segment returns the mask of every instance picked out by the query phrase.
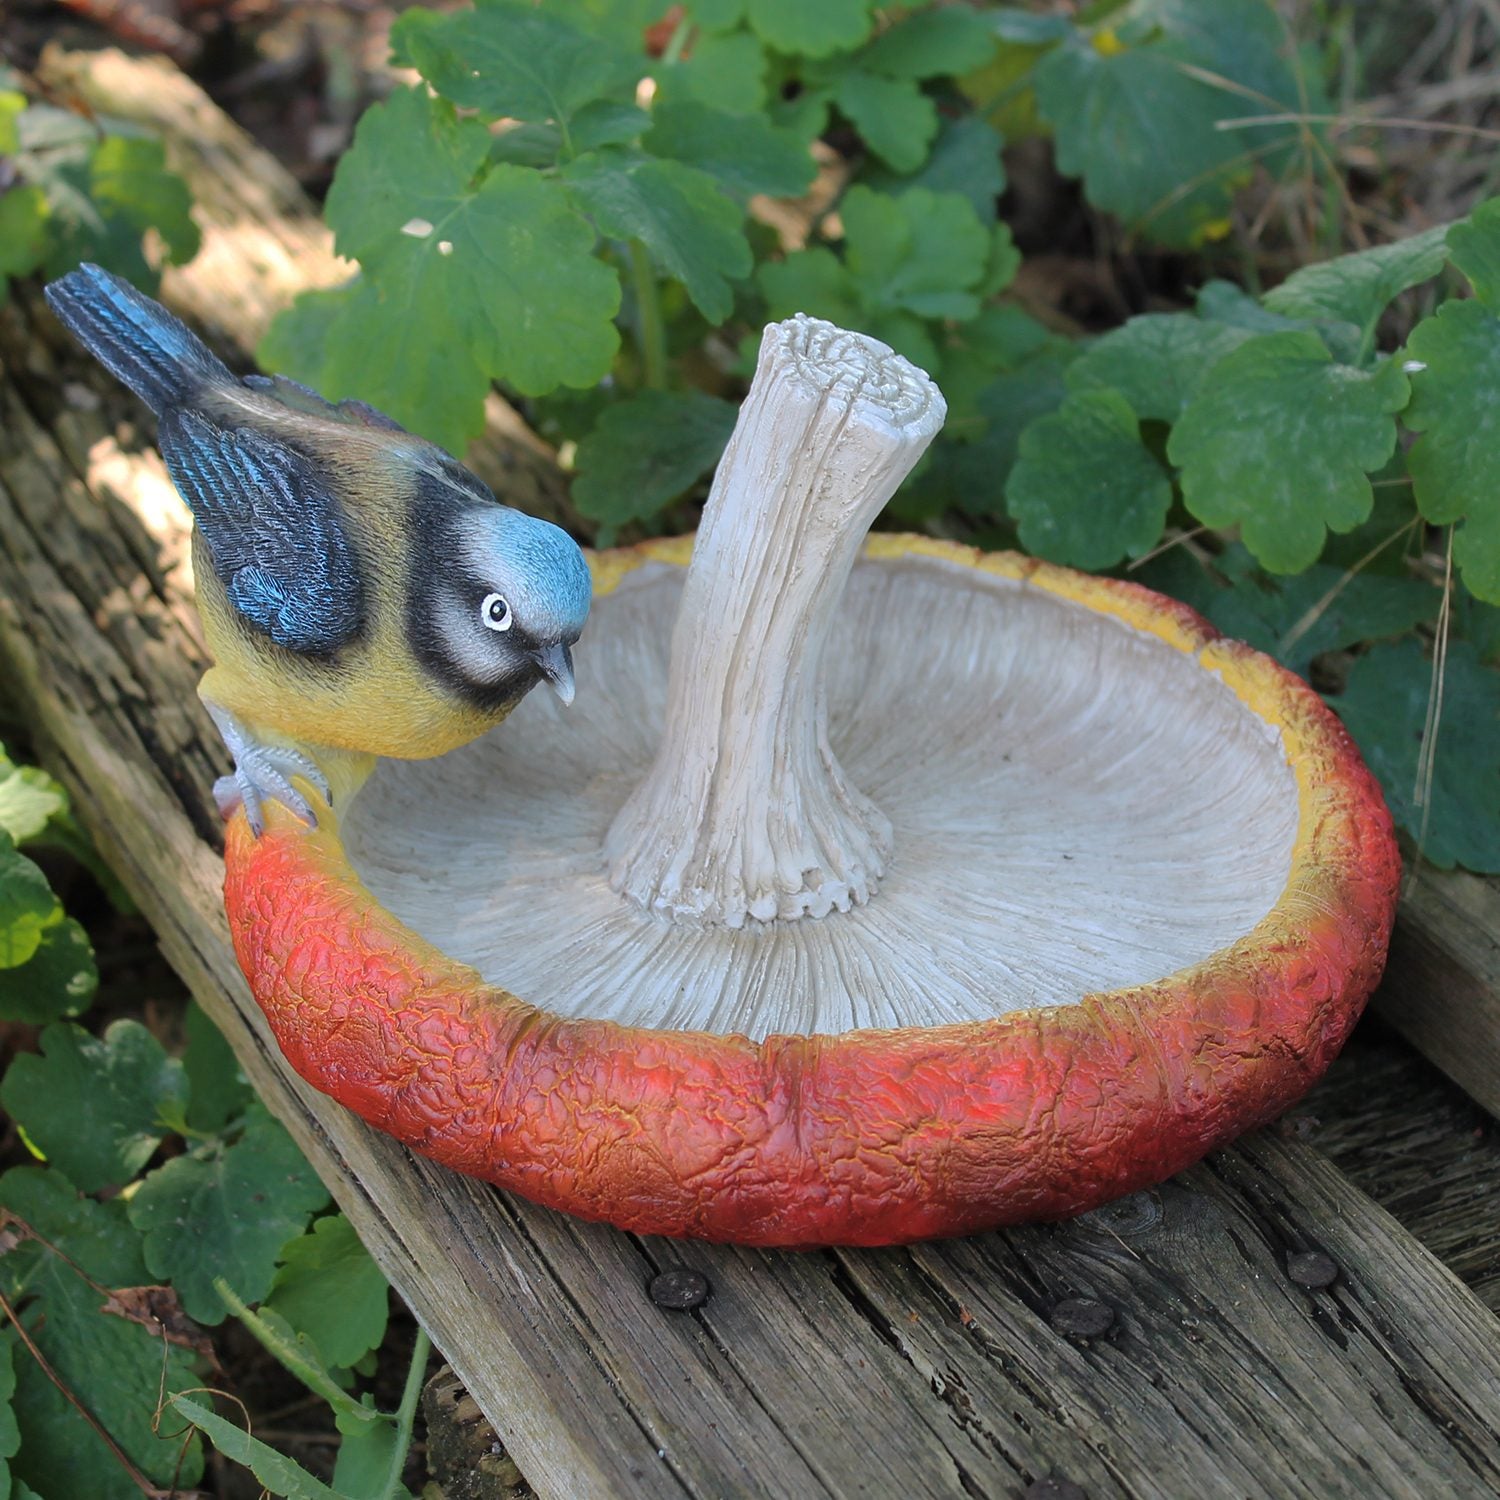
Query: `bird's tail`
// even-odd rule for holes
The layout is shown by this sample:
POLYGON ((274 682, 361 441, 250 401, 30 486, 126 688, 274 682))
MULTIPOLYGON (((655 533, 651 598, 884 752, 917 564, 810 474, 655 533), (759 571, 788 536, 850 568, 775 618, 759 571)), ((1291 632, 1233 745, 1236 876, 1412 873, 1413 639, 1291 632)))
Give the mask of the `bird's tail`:
POLYGON ((44 292, 54 312, 71 333, 115 376, 159 413, 169 407, 187 404, 203 385, 234 381, 231 371, 178 319, 120 277, 88 263, 48 284, 44 292))

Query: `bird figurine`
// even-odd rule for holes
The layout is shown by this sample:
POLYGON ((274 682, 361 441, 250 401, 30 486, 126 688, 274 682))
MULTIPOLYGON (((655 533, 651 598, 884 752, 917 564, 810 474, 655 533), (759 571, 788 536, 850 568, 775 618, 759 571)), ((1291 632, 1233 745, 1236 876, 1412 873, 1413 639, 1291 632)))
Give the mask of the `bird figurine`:
POLYGON ((73 336, 154 411, 166 469, 195 517, 193 552, 199 608, 215 663, 200 682, 200 696, 234 759, 235 771, 215 784, 215 797, 226 818, 241 804, 257 837, 265 828, 264 801, 274 798, 311 826, 317 814, 291 778, 299 775, 327 801, 329 780, 301 745, 400 758, 433 757, 470 741, 503 719, 538 681, 547 681, 566 705, 575 694, 571 648, 583 629, 592 597, 589 570, 578 545, 562 529, 499 503, 483 482, 442 450, 360 401, 332 403, 287 377, 235 376, 181 321, 119 277, 88 263, 47 285, 46 299, 73 336))

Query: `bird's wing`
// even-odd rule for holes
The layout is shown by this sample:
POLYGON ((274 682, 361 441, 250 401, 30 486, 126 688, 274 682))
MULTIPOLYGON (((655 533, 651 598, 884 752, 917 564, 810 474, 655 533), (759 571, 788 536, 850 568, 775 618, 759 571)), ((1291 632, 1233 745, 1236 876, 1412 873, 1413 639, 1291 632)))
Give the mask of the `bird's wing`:
POLYGON ((338 501, 317 464, 287 444, 250 429, 221 427, 188 409, 169 409, 159 420, 159 444, 171 477, 189 504, 229 600, 243 618, 278 645, 306 654, 330 653, 358 635, 364 618, 363 591, 356 555, 343 527, 338 501))

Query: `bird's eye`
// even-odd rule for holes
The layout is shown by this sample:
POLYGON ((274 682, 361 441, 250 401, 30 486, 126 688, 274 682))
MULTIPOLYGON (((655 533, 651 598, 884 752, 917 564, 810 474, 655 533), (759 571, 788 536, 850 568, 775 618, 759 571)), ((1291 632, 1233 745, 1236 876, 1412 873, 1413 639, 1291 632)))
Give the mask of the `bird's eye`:
POLYGON ((507 600, 499 593, 490 593, 483 601, 480 612, 483 623, 488 629, 499 632, 504 632, 510 629, 513 622, 512 612, 507 600))

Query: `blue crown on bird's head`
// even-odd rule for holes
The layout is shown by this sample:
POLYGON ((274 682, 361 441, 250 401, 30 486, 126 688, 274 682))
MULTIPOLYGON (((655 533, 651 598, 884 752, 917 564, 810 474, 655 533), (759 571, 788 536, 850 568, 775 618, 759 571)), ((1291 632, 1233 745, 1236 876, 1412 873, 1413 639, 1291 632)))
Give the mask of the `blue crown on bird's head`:
POLYGON ((561 527, 502 505, 487 517, 498 554, 506 558, 512 573, 513 606, 535 634, 567 642, 578 639, 589 614, 593 586, 588 565, 578 544, 561 527))

